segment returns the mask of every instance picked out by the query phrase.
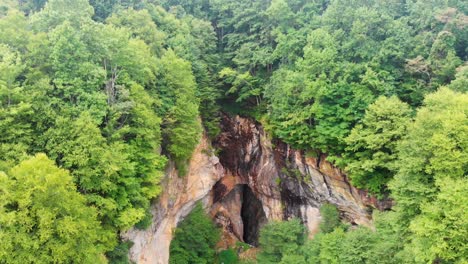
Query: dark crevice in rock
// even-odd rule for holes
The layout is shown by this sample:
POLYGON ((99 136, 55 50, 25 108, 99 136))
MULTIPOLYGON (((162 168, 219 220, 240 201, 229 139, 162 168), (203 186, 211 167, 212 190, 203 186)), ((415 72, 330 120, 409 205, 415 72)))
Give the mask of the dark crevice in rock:
POLYGON ((332 196, 330 185, 328 182, 327 177, 323 174, 321 174, 323 179, 324 184, 325 183, 328 193, 329 196, 332 196))
POLYGON ((260 228, 266 223, 267 219, 261 203, 255 196, 251 189, 247 185, 243 185, 242 193, 242 202, 241 215, 244 226, 244 232, 243 237, 243 241, 254 246, 258 246, 258 241, 260 228))
POLYGON ((224 196, 225 195, 227 191, 227 187, 220 181, 218 181, 213 187, 213 203, 219 202, 224 196))
POLYGON ((301 218, 301 212, 300 208, 304 205, 308 204, 306 197, 309 194, 306 194, 307 190, 302 187, 301 182, 296 179, 292 179, 289 177, 282 179, 281 190, 281 200, 284 206, 283 214, 283 218, 286 220, 292 218, 297 217, 301 218))
POLYGON ((220 124, 221 132, 214 141, 213 144, 219 151, 219 156, 220 162, 226 170, 237 176, 247 180, 248 177, 256 174, 255 170, 262 155, 262 151, 260 141, 263 132, 259 123, 252 119, 233 118, 227 115, 223 115, 220 124))
POLYGON ((315 150, 314 156, 308 156, 304 151, 296 150, 284 142, 278 139, 270 139, 266 136, 261 124, 252 119, 238 116, 233 117, 223 113, 220 124, 221 132, 213 142, 213 146, 217 149, 219 160, 225 171, 225 177, 215 184, 212 191, 213 209, 227 237, 233 240, 240 240, 255 246, 258 245, 259 230, 263 224, 267 222, 266 215, 271 219, 283 218, 285 220, 298 216, 304 222, 317 220, 318 209, 325 202, 337 205, 344 215, 351 222, 362 224, 368 223, 369 214, 364 206, 369 205, 379 209, 387 207, 387 203, 382 203, 369 195, 364 191, 356 189, 350 184, 346 175, 326 159, 327 155, 315 150))

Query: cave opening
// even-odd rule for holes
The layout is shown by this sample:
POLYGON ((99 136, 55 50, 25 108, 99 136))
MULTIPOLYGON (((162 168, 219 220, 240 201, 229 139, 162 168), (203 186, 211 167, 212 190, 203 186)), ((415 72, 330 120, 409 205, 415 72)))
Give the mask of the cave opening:
POLYGON ((242 199, 241 216, 243 223, 244 228, 243 233, 243 238, 244 242, 256 247, 258 246, 258 240, 261 227, 267 222, 266 215, 263 209, 262 203, 255 195, 251 189, 248 185, 242 185, 242 199))

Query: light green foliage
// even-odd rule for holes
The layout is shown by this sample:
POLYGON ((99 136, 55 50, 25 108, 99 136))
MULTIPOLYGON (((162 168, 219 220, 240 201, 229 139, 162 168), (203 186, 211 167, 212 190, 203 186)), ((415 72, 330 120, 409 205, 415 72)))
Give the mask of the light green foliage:
POLYGON ((96 209, 86 205, 86 199, 78 193, 69 172, 58 168, 43 154, 39 154, 34 157, 21 163, 10 170, 7 174, 0 172, 0 223, 1 227, 0 232, 0 259, 5 263, 68 263, 72 262, 87 263, 106 263, 103 253, 105 249, 100 242, 102 238, 101 227, 96 219, 97 215, 96 209))
POLYGON ((158 29, 156 25, 153 21, 148 11, 149 10, 143 10, 123 9, 125 10, 120 10, 105 21, 110 24, 129 29, 133 37, 136 37, 144 41, 147 45, 151 47, 152 51, 156 54, 161 55, 163 47, 162 47, 166 38, 166 34, 158 29))
POLYGON ((448 87, 453 90, 455 91, 462 92, 468 92, 468 66, 464 65, 466 66, 462 66, 457 69, 457 73, 455 76, 456 78, 452 81, 448 87))
POLYGON ((29 26, 24 14, 15 9, 9 9, 5 16, 2 16, 0 20, 0 37, 1 43, 8 45, 10 48, 14 48, 17 50, 24 50, 29 41, 32 34, 27 30, 29 30, 29 26))
POLYGON ((315 235, 313 239, 306 242, 302 250, 306 259, 307 263, 357 263, 355 264, 366 263, 370 264, 377 263, 385 264, 398 263, 411 263, 410 259, 405 259, 400 255, 403 245, 402 235, 399 231, 398 217, 392 212, 390 213, 382 213, 374 214, 376 230, 375 231, 365 227, 351 228, 345 233, 341 226, 335 228, 332 232, 326 233, 320 232, 315 235))
POLYGON ((220 56, 216 52, 216 36, 212 25, 207 21, 190 17, 189 16, 186 20, 190 27, 190 32, 191 36, 190 43, 190 49, 192 54, 189 59, 192 63, 192 69, 197 85, 197 89, 196 93, 197 97, 200 101, 200 105, 199 109, 203 125, 209 136, 213 138, 219 133, 219 105, 217 101, 221 98, 221 93, 217 87, 216 82, 216 76, 220 62, 220 56))
POLYGON ((199 140, 201 133, 201 126, 198 117, 198 104, 195 94, 196 84, 191 73, 190 63, 177 57, 173 51, 169 50, 161 60, 165 85, 164 89, 174 97, 162 100, 171 100, 173 104, 168 110, 167 115, 167 128, 165 132, 168 140, 168 149, 172 157, 178 166, 180 175, 185 175, 185 171, 184 167, 199 140))
POLYGON ((468 242, 468 199, 466 194, 468 193, 468 181, 465 173, 465 177, 458 179, 452 179, 450 178, 437 181, 437 184, 440 190, 434 201, 421 205, 421 214, 414 219, 410 225, 410 230, 414 234, 411 238, 411 242, 408 246, 410 251, 414 254, 414 258, 419 262, 431 262, 438 259, 444 263, 465 263, 467 260, 468 250, 466 246, 468 242))
MULTIPOLYGON (((342 227, 336 225, 326 230, 321 227, 321 232, 305 244, 304 252, 309 263, 430 263, 436 261, 442 263, 466 263, 466 252, 465 248, 468 226, 466 211, 466 161, 467 115, 467 99, 466 94, 457 93, 447 88, 442 88, 437 92, 426 96, 424 107, 420 108, 414 121, 408 127, 406 134, 398 142, 399 158, 394 164, 397 175, 390 185, 397 204, 394 211, 374 214, 375 231, 361 227, 343 232, 342 227)), ((323 217, 327 215, 323 206, 320 211, 323 217)), ((394 102, 401 104, 395 97, 394 102)), ((400 118, 396 113, 393 117, 400 118)))
POLYGON ((463 261, 463 250, 465 242, 466 223, 463 206, 464 200, 460 195, 465 192, 468 154, 466 150, 468 134, 467 112, 468 98, 466 94, 457 93, 447 88, 441 88, 438 92, 428 95, 425 100, 425 105, 418 112, 414 123, 409 127, 407 136, 400 144, 399 170, 394 179, 390 184, 393 196, 397 203, 396 209, 401 218, 400 223, 404 228, 409 226, 408 235, 412 242, 407 245, 406 254, 416 261, 431 261, 439 259, 441 261, 463 261))
MULTIPOLYGON (((304 243, 306 238, 306 230, 299 219, 292 219, 292 220, 281 222, 271 222, 265 225, 260 232, 259 243, 262 251, 257 256, 258 263, 286 263, 286 260, 293 257, 289 255, 298 255, 300 248, 304 243), (288 259, 284 257, 289 256, 288 259)), ((294 257, 294 259, 300 259, 299 255, 294 257)))
MULTIPOLYGON (((379 96, 397 94, 399 98, 412 105, 419 105, 425 93, 432 90, 440 84, 446 84, 454 78, 455 69, 459 64, 464 52, 457 52, 455 47, 464 41, 456 28, 449 23, 445 27, 439 26, 430 31, 426 31, 426 23, 437 23, 434 11, 425 14, 417 13, 421 10, 433 9, 433 5, 419 1, 415 13, 405 14, 399 3, 383 4, 379 1, 355 1, 351 4, 345 1, 336 1, 328 3, 318 26, 312 19, 309 25, 308 38, 304 38, 299 32, 290 31, 290 38, 279 36, 278 53, 289 41, 303 46, 303 53, 292 52, 303 56, 294 63, 281 64, 279 70, 275 71, 264 94, 269 100, 269 112, 275 135, 297 147, 307 149, 318 149, 329 154, 329 160, 335 161, 337 165, 343 166, 347 163, 339 157, 347 153, 345 139, 354 125, 362 119, 367 106, 379 96), (434 22, 411 20, 421 16, 434 22), (413 26, 419 22, 424 29, 413 30, 413 26)), ((380 192, 387 179, 370 184, 374 192, 380 192)), ((458 16, 456 10, 444 16, 458 16)), ((271 6, 283 4, 279 1, 274 1, 271 6)), ((365 187, 363 181, 357 184, 365 187)), ((456 23, 455 17, 451 23, 456 23)))
POLYGON ((410 120, 411 110, 408 105, 400 101, 397 97, 394 96, 389 98, 385 97, 380 97, 372 104, 368 108, 365 115, 360 123, 352 129, 351 134, 345 139, 348 146, 346 149, 350 160, 347 163, 346 169, 350 176, 354 186, 370 190, 373 194, 381 194, 385 192, 386 185, 396 171, 398 166, 397 159, 397 143, 407 132, 407 126, 410 120))
POLYGON ((102 137, 98 128, 89 115, 85 113, 75 121, 63 119, 57 120, 56 127, 50 129, 44 136, 47 140, 46 149, 51 157, 57 160, 58 163, 66 168, 70 169, 80 188, 87 193, 87 199, 98 207, 100 214, 104 221, 122 228, 127 228, 135 223, 143 216, 144 212, 136 212, 132 210, 130 203, 131 196, 127 193, 121 193, 124 189, 126 182, 122 180, 127 176, 121 174, 133 170, 132 164, 128 162, 128 156, 124 151, 125 145, 117 143, 110 146, 106 144, 105 138, 102 137))
POLYGON ((18 86, 17 79, 24 69, 20 55, 6 45, 0 43, 0 133, 3 135, 0 140, 0 170, 5 170, 10 166, 25 157, 28 147, 32 140, 31 135, 31 128, 28 122, 32 114, 31 104, 29 104, 22 88, 18 86))
POLYGON ((43 31, 47 31, 51 29, 56 27, 61 24, 65 21, 69 21, 72 26, 77 27, 82 23, 91 21, 91 17, 94 12, 92 7, 87 0, 48 0, 45 5, 43 9, 39 12, 33 15, 32 20, 34 28, 43 31))
POLYGON ((442 181, 447 178, 458 179, 465 177, 468 159, 467 144, 468 133, 467 114, 468 98, 466 94, 454 92, 447 88, 441 88, 438 92, 428 95, 425 100, 425 106, 419 109, 415 121, 408 129, 408 135, 399 145, 399 168, 394 180, 390 184, 393 196, 396 200, 402 213, 409 219, 420 213, 420 205, 433 199, 438 191, 436 181, 442 181))
POLYGON ((47 140, 46 148, 49 154, 56 159, 63 166, 72 170, 72 175, 75 176, 81 189, 87 193, 88 200, 100 209, 100 216, 104 219, 104 223, 110 224, 119 228, 126 229, 143 219, 146 210, 149 206, 149 200, 161 192, 158 186, 160 175, 160 170, 164 165, 164 161, 157 153, 159 138, 158 128, 159 120, 151 110, 151 99, 144 97, 145 93, 140 87, 134 86, 131 97, 136 105, 129 114, 129 125, 118 132, 129 141, 128 145, 121 141, 116 141, 108 144, 89 115, 83 114, 75 121, 61 119, 57 121, 56 128, 49 129, 44 136, 47 140))
POLYGON ((105 76, 105 72, 100 66, 93 63, 92 58, 98 54, 92 54, 92 50, 88 49, 82 34, 67 21, 56 27, 49 35, 51 48, 49 58, 53 73, 52 76, 55 88, 52 92, 54 96, 63 100, 59 105, 61 112, 72 116, 77 116, 81 112, 88 109, 98 121, 105 115, 106 109, 106 103, 104 94, 97 89, 104 82, 105 76))
MULTIPOLYGON (((385 264, 395 264, 409 262, 401 253, 404 245, 404 229, 401 225, 401 216, 397 213, 392 211, 380 212, 374 211, 373 218, 375 222, 375 236, 371 254, 373 258, 374 263, 385 264)), ((363 252, 364 255, 369 253, 363 252)))
POLYGON ((276 70, 266 94, 271 102, 270 113, 275 134, 289 143, 299 148, 318 149, 333 154, 344 153, 344 139, 353 125, 363 114, 367 106, 374 98, 373 92, 365 82, 364 75, 366 69, 359 65, 346 62, 340 62, 337 51, 337 40, 325 30, 317 29, 310 34, 307 44, 304 48, 304 59, 296 63, 296 70, 276 70), (360 78, 364 78, 359 81, 352 81, 360 78))
POLYGON ((331 232, 340 225, 339 211, 337 209, 335 205, 329 204, 323 204, 320 208, 320 212, 322 219, 319 227, 321 232, 324 233, 329 233, 331 232))
MULTIPOLYGON (((104 19, 108 10, 119 10, 104 24, 92 21, 93 9, 86 1, 51 0, 47 2, 42 11, 37 11, 42 2, 21 3, 25 12, 35 11, 28 19, 14 8, 19 6, 11 3, 2 10, 0 21, 0 131, 5 136, 0 139, 0 168, 5 171, 31 154, 44 151, 60 166, 69 170, 79 191, 83 193, 88 205, 98 208, 98 218, 104 231, 99 236, 108 251, 117 244, 117 233, 136 225, 141 228, 149 226, 151 219, 149 211, 150 201, 161 192, 159 182, 167 159, 160 154, 163 145, 173 158, 182 164, 187 161, 199 139, 201 131, 198 116, 198 82, 203 82, 203 87, 209 87, 213 67, 206 56, 205 62, 192 69, 191 63, 176 56, 160 58, 161 54, 170 54, 165 48, 173 47, 189 59, 202 58, 211 49, 214 54, 214 34, 209 23, 193 18, 182 20, 153 5, 148 6, 148 10, 139 10, 132 4, 121 2, 120 6, 132 6, 136 9, 122 9, 113 2, 108 3, 91 1, 94 6, 107 5, 94 17, 104 19), (192 51, 190 40, 184 37, 192 34, 204 34, 211 44, 201 42, 192 51), (157 26, 153 10, 158 10, 165 15, 164 22, 157 26), (161 126, 171 132, 165 140, 168 144, 162 143, 161 126), (193 78, 194 72, 200 72, 199 76, 205 75, 205 80, 193 78), (160 67, 159 61, 166 61, 166 67, 160 67)), ((113 253, 108 253, 110 259, 122 257, 113 253)), ((209 98, 204 98, 204 102, 214 102, 209 98)))
MULTIPOLYGON (((157 197, 161 191, 159 183, 162 177, 162 171, 166 163, 166 158, 158 154, 161 140, 160 129, 161 120, 156 114, 154 110, 157 102, 139 85, 133 84, 130 89, 130 100, 134 104, 128 116, 128 126, 120 130, 119 134, 129 142, 128 151, 130 155, 130 159, 134 165, 134 175, 130 175, 138 180, 132 180, 131 184, 139 183, 140 187, 133 189, 129 194, 132 199, 134 204, 142 208, 148 209, 152 198, 157 197)), ((147 228, 151 223, 152 216, 147 209, 145 217, 138 223, 138 228, 147 228)))
POLYGON ((375 263, 375 258, 374 253, 372 250, 377 243, 376 236, 374 232, 368 228, 360 227, 355 230, 346 233, 346 235, 341 246, 341 250, 338 252, 342 252, 339 257, 340 259, 340 263, 358 264, 363 263, 368 263, 370 264, 375 263))
POLYGON ((189 215, 180 223, 175 231, 174 238, 171 243, 170 248, 170 256, 169 263, 174 264, 207 264, 214 263, 215 257, 215 252, 214 247, 220 236, 219 232, 207 214, 203 210, 201 203, 198 203, 189 215))
POLYGON ((336 228, 333 232, 329 233, 320 233, 314 236, 314 240, 309 240, 305 245, 303 250, 306 257, 307 263, 323 263, 338 264, 341 253, 339 250, 341 248, 343 241, 345 237, 345 232, 340 228, 336 228))
POLYGON ((290 8, 287 1, 283 0, 272 0, 270 6, 266 9, 265 13, 269 20, 274 23, 277 28, 276 30, 283 31, 287 31, 288 28, 290 28, 290 24, 294 18, 294 14, 290 8))
MULTIPOLYGON (((157 58, 162 52, 163 39, 153 35, 159 33, 148 12, 128 10, 128 20, 113 19, 113 25, 97 23, 91 20, 92 9, 86 1, 74 1, 50 0, 42 11, 34 14, 28 19, 14 9, 10 9, 0 18, 0 72, 0 130, 5 136, 0 139, 0 169, 6 170, 32 153, 45 152, 60 166, 69 170, 80 192, 84 194, 87 205, 96 206, 103 231, 99 236, 107 251, 117 244, 117 232, 127 229, 138 223, 141 228, 147 227, 152 219, 149 213, 150 201, 161 192, 159 184, 166 159, 160 155, 162 117, 157 115, 161 102, 156 88, 157 58)), ((193 92, 188 96, 196 109, 198 103, 193 92)), ((188 65, 186 75, 193 76, 188 65)), ((191 116, 197 122, 198 111, 191 116)), ((177 107, 185 107, 184 102, 178 102, 177 107)), ((191 86, 193 90, 196 85, 192 79, 191 86)), ((199 139, 195 136, 191 144, 199 139)))
POLYGON ((19 92, 14 90, 19 88, 14 87, 16 82, 16 78, 20 75, 24 68, 20 55, 9 47, 9 45, 2 44, 0 47, 0 69, 2 74, 0 80, 1 85, 2 89, 0 94, 4 99, 2 100, 2 104, 7 106, 11 104, 11 101, 16 101, 12 98, 13 94, 18 94, 19 92))
POLYGON ((130 90, 130 97, 134 105, 129 115, 128 130, 124 129, 124 133, 123 137, 129 141, 133 160, 135 161, 137 174, 143 180, 142 185, 142 191, 145 196, 149 198, 155 197, 160 191, 157 185, 153 184, 158 182, 161 175, 161 169, 163 169, 165 159, 158 154, 158 150, 161 137, 159 128, 161 120, 154 111, 157 102, 139 85, 133 84, 130 90))
POLYGON ((278 263, 283 264, 293 264, 291 263, 300 264, 307 264, 307 263, 304 256, 303 255, 295 254, 290 254, 292 255, 287 255, 282 258, 281 262, 278 263))
MULTIPOLYGON (((376 245, 376 234, 368 228, 361 227, 344 233, 342 228, 337 228, 329 233, 319 233, 311 240, 306 243, 304 247, 305 255, 308 263, 345 263, 354 264, 369 263, 367 264, 375 263, 380 260, 375 258, 374 252, 373 250, 376 245)), ((380 263, 389 263, 387 262, 377 262, 380 263)))
MULTIPOLYGON (((66 237, 63 247, 68 247, 71 240, 82 241, 76 249, 65 252, 39 252, 36 240, 12 239, 19 229, 40 228, 44 212, 53 217, 69 200, 54 200, 45 211, 29 211, 41 217, 24 216, 28 223, 0 229, 2 235, 9 238, 1 254, 21 251, 21 262, 70 262, 90 263, 105 262, 103 250, 111 263, 125 263, 129 244, 118 243, 118 233, 134 226, 145 228, 151 224, 150 201, 161 192, 160 180, 167 158, 175 162, 182 176, 203 129, 212 139, 219 131, 220 109, 262 119, 271 135, 307 152, 326 153, 329 160, 348 172, 353 183, 376 194, 389 195, 395 199, 394 211, 375 215, 375 232, 362 228, 342 230, 336 209, 322 207, 322 232, 304 246, 303 228, 297 220, 265 227, 260 261, 279 263, 465 263, 466 225, 465 205, 467 156, 467 66, 466 4, 459 0, 388 0, 317 0, 311 1, 289 0, 175 0, 153 1, 131 0, 5 0, 0 3, 0 153, 0 169, 8 173, 0 177, 5 185, 25 192, 0 191, 0 195, 35 195, 38 186, 48 186, 49 182, 30 183, 36 178, 17 180, 13 167, 36 153, 45 153, 70 174, 42 163, 40 155, 31 161, 39 168, 45 166, 65 179, 56 186, 75 184, 82 197, 69 188, 77 207, 65 212, 79 215, 74 221, 49 228, 51 232, 73 224, 83 226, 84 233, 66 237), (10 243, 34 246, 24 250, 10 243), (409 119, 414 111, 418 113, 414 122, 409 119)), ((214 262, 212 231, 198 234, 207 239, 204 247, 180 251, 180 261, 214 262), (205 260, 195 259, 206 252, 205 260)), ((13 204, 4 204, 11 215, 20 213, 13 204)), ((196 237, 187 237, 188 247, 199 244, 196 237)), ((203 221, 206 230, 212 230, 205 217, 203 221)), ((29 169, 31 176, 43 171, 29 169)), ((58 238, 53 246, 62 247, 58 238)))
POLYGON ((255 98, 257 106, 261 101, 261 90, 258 84, 258 80, 252 76, 249 72, 239 73, 234 70, 230 68, 225 68, 220 71, 220 77, 224 79, 225 82, 231 85, 231 87, 226 94, 236 94, 237 96, 236 102, 240 102, 244 101, 249 98, 255 98))
POLYGON ((169 8, 169 12, 158 6, 149 6, 148 9, 153 20, 159 29, 165 32, 166 44, 179 57, 190 62, 193 74, 197 84, 196 91, 196 95, 199 101, 199 105, 200 115, 204 126, 210 136, 213 137, 219 132, 218 124, 219 118, 218 112, 219 106, 217 102, 221 94, 217 86, 216 81, 220 59, 219 54, 217 54, 216 37, 213 27, 208 21, 190 16, 185 14, 179 7, 175 8, 169 8))

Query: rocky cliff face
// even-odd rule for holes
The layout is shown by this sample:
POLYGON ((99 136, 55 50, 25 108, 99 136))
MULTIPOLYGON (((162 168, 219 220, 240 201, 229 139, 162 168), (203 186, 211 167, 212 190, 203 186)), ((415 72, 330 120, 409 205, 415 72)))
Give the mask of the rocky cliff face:
POLYGON ((124 237, 135 242, 130 253, 131 259, 138 263, 167 263, 169 247, 173 230, 179 221, 188 214, 198 200, 202 200, 216 223, 223 229, 223 238, 218 247, 224 248, 234 245, 236 241, 242 241, 257 246, 259 230, 267 221, 284 220, 294 217, 299 217, 309 229, 311 235, 316 233, 320 219, 319 207, 324 203, 336 204, 344 219, 354 224, 371 225, 370 208, 386 209, 391 204, 381 203, 364 192, 351 186, 345 174, 325 160, 327 156, 309 157, 279 141, 272 142, 265 133, 261 125, 248 118, 224 116, 221 123, 222 132, 212 144, 219 154, 215 156, 207 139, 203 138, 194 153, 190 163, 188 176, 179 178, 173 168, 169 168, 164 185, 164 191, 153 209, 154 220, 151 228, 145 231, 130 230, 124 237))
POLYGON ((163 184, 163 192, 153 206, 152 210, 153 220, 151 227, 146 230, 141 230, 133 229, 122 235, 124 239, 132 240, 134 244, 130 251, 130 259, 137 263, 163 264, 168 263, 169 255, 169 248, 173 233, 177 225, 193 208, 198 201, 202 201, 206 206, 210 206, 210 202, 209 195, 212 188, 217 181, 223 177, 224 172, 219 160, 212 152, 211 145, 206 137, 203 137, 193 153, 188 170, 188 175, 181 177, 178 176, 174 166, 170 165, 167 171, 163 184))

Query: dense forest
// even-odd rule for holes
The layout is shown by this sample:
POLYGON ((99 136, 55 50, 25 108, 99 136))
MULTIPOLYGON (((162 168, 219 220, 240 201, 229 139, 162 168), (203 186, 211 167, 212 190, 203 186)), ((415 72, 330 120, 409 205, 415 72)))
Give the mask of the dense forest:
MULTIPOLYGON (((0 263, 129 263, 127 252, 131 244, 121 240, 119 234, 133 227, 144 229, 151 224, 150 204, 161 192, 161 180, 168 163, 174 163, 181 178, 187 173, 188 161, 203 132, 211 138, 219 134, 220 113, 250 117, 260 121, 270 135, 313 156, 326 152, 329 161, 347 173, 353 185, 381 199, 393 199, 395 205, 387 212, 373 212, 374 228, 354 227, 340 221, 336 208, 328 204, 321 207, 323 218, 319 233, 310 240, 300 220, 268 223, 261 231, 257 259, 241 260, 247 263, 468 263, 468 251, 468 2, 460 0, 48 0, 0 0, 0 263)), ((215 248, 219 235, 200 205, 176 229, 171 249, 171 263, 238 263, 234 249, 219 251, 215 248)))

